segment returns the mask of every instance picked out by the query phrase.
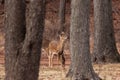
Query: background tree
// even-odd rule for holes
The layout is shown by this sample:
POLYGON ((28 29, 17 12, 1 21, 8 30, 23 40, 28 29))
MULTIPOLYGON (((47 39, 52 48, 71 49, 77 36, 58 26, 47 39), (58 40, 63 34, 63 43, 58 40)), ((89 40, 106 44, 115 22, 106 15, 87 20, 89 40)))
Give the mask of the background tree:
POLYGON ((66 4, 66 0, 60 0, 59 13, 59 22, 60 28, 61 30, 59 31, 65 31, 64 28, 65 30, 65 25, 64 27, 65 23, 65 10, 66 4))
POLYGON ((27 20, 25 20, 25 0, 6 0, 5 3, 6 19, 5 20, 5 57, 5 80, 36 80, 38 79, 39 65, 41 52, 40 51, 42 40, 42 36, 44 28, 44 14, 45 0, 30 0, 29 8, 28 11, 27 20))
POLYGON ((4 4, 4 0, 0 0, 0 4, 4 4))
POLYGON ((95 73, 92 66, 91 61, 90 54, 89 37, 89 22, 90 6, 90 0, 72 0, 71 7, 72 11, 71 15, 71 19, 70 36, 70 51, 72 55, 71 54, 72 62, 72 67, 70 68, 73 68, 72 80, 100 80, 98 76, 95 73))
POLYGON ((93 61, 96 62, 120 62, 120 56, 117 50, 115 42, 114 31, 113 26, 112 9, 112 5, 111 0, 94 0, 94 14, 95 18, 94 16, 95 26, 95 41, 94 46, 93 57, 93 61))

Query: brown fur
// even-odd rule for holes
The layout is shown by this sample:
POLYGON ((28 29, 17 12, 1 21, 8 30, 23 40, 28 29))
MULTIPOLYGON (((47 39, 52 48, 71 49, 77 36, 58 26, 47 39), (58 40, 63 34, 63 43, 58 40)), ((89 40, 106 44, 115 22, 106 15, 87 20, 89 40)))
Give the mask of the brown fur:
POLYGON ((67 37, 64 33, 63 31, 60 36, 59 34, 59 39, 60 37, 59 41, 54 40, 49 43, 48 52, 49 63, 49 67, 52 67, 53 66, 53 62, 52 59, 53 61, 53 56, 56 54, 58 56, 58 60, 59 60, 63 68, 65 64, 64 52, 63 54, 64 50, 64 45, 67 38, 67 37))

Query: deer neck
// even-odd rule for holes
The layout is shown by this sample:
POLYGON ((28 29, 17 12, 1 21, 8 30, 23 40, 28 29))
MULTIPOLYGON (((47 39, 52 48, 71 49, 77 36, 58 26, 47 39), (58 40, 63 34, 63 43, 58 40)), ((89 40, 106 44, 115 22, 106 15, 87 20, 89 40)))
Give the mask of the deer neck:
POLYGON ((61 49, 62 49, 64 45, 64 41, 62 40, 60 40, 59 45, 61 49))

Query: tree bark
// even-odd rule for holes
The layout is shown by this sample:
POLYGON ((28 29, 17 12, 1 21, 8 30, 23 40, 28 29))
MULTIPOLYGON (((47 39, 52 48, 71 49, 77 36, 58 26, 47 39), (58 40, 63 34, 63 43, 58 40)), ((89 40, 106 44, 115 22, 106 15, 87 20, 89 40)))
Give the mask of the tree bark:
POLYGON ((66 4, 66 0, 60 0, 59 15, 59 23, 61 31, 65 31, 64 28, 65 30, 65 25, 64 27, 65 23, 65 10, 66 4))
POLYGON ((74 71, 70 73, 74 73, 72 75, 72 80, 100 80, 100 79, 95 73, 92 66, 90 55, 90 51, 89 47, 90 49, 89 42, 89 17, 90 11, 89 13, 90 9, 90 0, 72 0, 71 9, 72 9, 71 18, 70 36, 70 51, 72 55, 71 56, 72 64, 71 69, 72 67, 71 71, 74 71))
POLYGON ((20 73, 17 73, 21 71, 19 70, 23 68, 21 67, 22 68, 18 68, 18 54, 20 53, 20 49, 18 48, 20 48, 23 41, 24 41, 26 31, 25 33, 25 4, 24 0, 10 0, 12 1, 6 0, 5 3, 5 12, 6 10, 5 15, 6 13, 5 20, 5 75, 6 73, 5 78, 5 80, 20 80, 21 77, 20 77, 20 73), (18 74, 19 76, 15 75, 18 74))
POLYGON ((40 52, 42 41, 42 36, 44 29, 44 14, 45 0, 31 0, 29 5, 29 9, 27 19, 26 21, 25 14, 25 1, 23 0, 6 0, 5 3, 6 18, 5 21, 5 34, 6 32, 5 39, 5 76, 5 80, 37 80, 38 78, 39 68, 40 58, 41 52, 40 52))
POLYGON ((0 0, 0 4, 4 4, 4 0, 0 0))
POLYGON ((92 58, 93 62, 100 63, 104 63, 106 62, 111 63, 116 62, 120 62, 120 56, 117 50, 115 42, 114 31, 113 26, 112 9, 112 5, 111 0, 94 0, 94 12, 95 18, 94 16, 95 26, 95 36, 94 49, 92 58))

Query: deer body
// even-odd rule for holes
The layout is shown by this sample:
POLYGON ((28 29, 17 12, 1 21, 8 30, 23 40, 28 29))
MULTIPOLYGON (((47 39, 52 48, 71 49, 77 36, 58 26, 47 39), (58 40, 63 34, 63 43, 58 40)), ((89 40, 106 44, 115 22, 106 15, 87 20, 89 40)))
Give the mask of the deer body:
POLYGON ((49 66, 50 67, 54 66, 53 65, 53 58, 55 54, 56 54, 58 58, 57 58, 60 62, 63 68, 65 64, 64 52, 63 54, 64 50, 64 45, 67 38, 63 33, 59 36, 60 40, 58 41, 54 40, 49 43, 48 50, 49 66))

